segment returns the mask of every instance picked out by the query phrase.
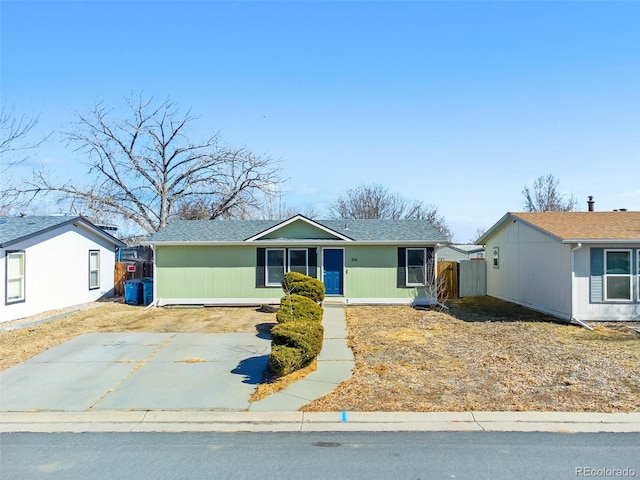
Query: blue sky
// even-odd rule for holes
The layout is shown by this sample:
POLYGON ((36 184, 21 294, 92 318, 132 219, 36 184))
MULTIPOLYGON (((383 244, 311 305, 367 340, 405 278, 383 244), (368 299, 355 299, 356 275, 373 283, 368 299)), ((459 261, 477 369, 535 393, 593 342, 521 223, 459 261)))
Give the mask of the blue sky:
MULTIPOLYGON (((588 194, 594 196, 597 211, 624 208, 640 210, 640 40, 640 2, 465 1, 395 1, 181 2, 155 1, 17 2, 3 0, 1 6, 1 87, 3 99, 19 111, 40 115, 40 132, 65 130, 75 114, 99 99, 117 108, 131 91, 171 99, 199 116, 194 138, 217 130, 225 141, 280 159, 287 181, 283 200, 290 208, 324 210, 342 192, 357 185, 379 183, 404 196, 435 205, 451 227, 458 242, 469 241, 509 211, 522 211, 522 189, 541 175, 554 174, 563 193, 575 195, 584 211, 588 194)), ((81 159, 56 132, 23 167, 40 163, 60 172, 82 172, 81 159)))

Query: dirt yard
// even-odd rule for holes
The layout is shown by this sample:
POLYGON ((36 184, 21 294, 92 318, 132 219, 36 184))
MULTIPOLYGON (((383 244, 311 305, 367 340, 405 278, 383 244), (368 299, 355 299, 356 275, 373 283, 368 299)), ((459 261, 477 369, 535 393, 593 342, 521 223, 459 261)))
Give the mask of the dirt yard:
POLYGON ((551 322, 550 318, 511 304, 485 297, 450 302, 451 310, 447 313, 414 310, 408 307, 350 307, 346 310, 350 345, 355 354, 356 364, 353 377, 340 385, 330 394, 303 407, 304 411, 456 411, 474 410, 497 411, 582 411, 615 412, 640 411, 640 335, 623 326, 613 324, 596 326, 595 331, 551 322))
MULTIPOLYGON (((304 411, 450 411, 479 410, 508 411, 583 411, 616 412, 640 411, 640 335, 620 324, 596 324, 595 331, 551 322, 550 318, 511 304, 484 297, 449 302, 451 308, 448 313, 415 310, 408 307, 348 307, 346 311, 350 345, 355 354, 356 364, 353 377, 336 388, 332 393, 305 406, 304 411)), ((0 370, 4 370, 45 350, 86 332, 142 331, 153 332, 255 332, 268 330, 275 322, 275 314, 258 312, 255 307, 180 309, 155 308, 148 310, 119 303, 91 304, 75 313, 15 330, 0 332, 0 370)), ((36 321, 32 318, 17 322, 1 323, 0 329, 36 321)), ((264 384, 257 392, 267 395, 279 387, 264 384)), ((61 311, 42 314, 39 319, 69 313, 61 311)))

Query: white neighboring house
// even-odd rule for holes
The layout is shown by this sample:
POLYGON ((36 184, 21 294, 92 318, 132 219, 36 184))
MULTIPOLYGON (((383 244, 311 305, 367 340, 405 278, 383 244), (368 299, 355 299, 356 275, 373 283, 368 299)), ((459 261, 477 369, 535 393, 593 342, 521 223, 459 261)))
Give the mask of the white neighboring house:
POLYGON ((487 256, 487 295, 505 300, 567 320, 588 321, 640 321, 640 212, 619 211, 607 212, 558 212, 508 213, 479 238, 478 243, 485 245, 487 256))
POLYGON ((96 300, 113 295, 115 252, 118 247, 124 247, 123 243, 82 217, 78 216, 27 216, 23 217, 0 217, 0 322, 22 318, 58 308, 62 308, 96 300))
POLYGON ((467 244, 452 244, 450 245, 444 245, 439 247, 437 251, 438 259, 440 261, 445 261, 460 262, 461 260, 482 259, 485 251, 483 245, 467 244))

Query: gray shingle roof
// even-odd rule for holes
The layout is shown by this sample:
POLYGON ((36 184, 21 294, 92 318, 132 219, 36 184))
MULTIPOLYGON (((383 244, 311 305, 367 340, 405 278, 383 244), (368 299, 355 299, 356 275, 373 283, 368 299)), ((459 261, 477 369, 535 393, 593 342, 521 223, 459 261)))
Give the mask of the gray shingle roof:
POLYGON ((68 223, 79 221, 91 226, 113 240, 116 245, 123 245, 121 242, 89 222, 78 216, 25 216, 23 217, 0 217, 0 247, 5 247, 44 232, 51 230, 68 223))
MULTIPOLYGON (((144 243, 208 243, 242 242, 287 221, 273 220, 180 220, 173 222, 149 237, 144 243)), ((401 220, 362 220, 309 220, 355 241, 364 242, 409 242, 422 241, 426 243, 446 243, 447 239, 426 220, 405 219, 401 220)))

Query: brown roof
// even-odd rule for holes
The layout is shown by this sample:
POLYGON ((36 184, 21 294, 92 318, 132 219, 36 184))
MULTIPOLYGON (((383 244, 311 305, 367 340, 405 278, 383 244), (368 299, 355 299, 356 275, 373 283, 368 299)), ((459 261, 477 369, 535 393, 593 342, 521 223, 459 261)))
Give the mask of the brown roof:
POLYGON ((613 211, 611 212, 539 212, 511 213, 512 216, 539 228, 563 240, 631 240, 636 241, 640 240, 640 212, 634 211, 613 211))

